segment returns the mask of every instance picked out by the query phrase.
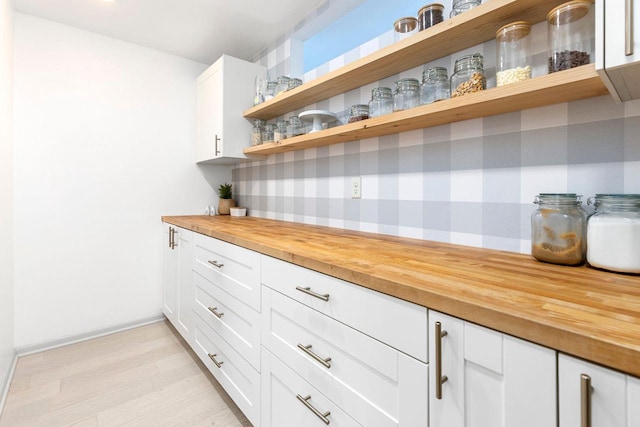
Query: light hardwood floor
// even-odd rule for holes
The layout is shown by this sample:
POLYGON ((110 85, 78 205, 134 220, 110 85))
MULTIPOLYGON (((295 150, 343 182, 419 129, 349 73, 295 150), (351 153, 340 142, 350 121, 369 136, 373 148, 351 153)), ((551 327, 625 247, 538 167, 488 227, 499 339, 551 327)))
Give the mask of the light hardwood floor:
POLYGON ((0 427, 27 426, 193 426, 251 426, 246 418, 169 323, 164 321, 76 344, 19 358, 0 422, 0 427))

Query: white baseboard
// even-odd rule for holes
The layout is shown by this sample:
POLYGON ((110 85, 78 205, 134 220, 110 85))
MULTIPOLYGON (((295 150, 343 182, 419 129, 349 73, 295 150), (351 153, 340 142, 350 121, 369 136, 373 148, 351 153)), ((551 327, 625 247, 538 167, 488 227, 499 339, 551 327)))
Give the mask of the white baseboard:
POLYGON ((12 361, 11 366, 5 378, 0 378, 0 417, 1 417, 9 390, 10 386, 15 370, 17 363, 17 357, 18 359, 17 353, 14 352, 13 360, 12 361))
POLYGON ((15 349, 17 356, 20 357, 73 344, 120 332, 165 320, 165 316, 161 313, 157 314, 149 317, 126 323, 77 335, 70 336, 55 340, 32 345, 22 346, 15 349))

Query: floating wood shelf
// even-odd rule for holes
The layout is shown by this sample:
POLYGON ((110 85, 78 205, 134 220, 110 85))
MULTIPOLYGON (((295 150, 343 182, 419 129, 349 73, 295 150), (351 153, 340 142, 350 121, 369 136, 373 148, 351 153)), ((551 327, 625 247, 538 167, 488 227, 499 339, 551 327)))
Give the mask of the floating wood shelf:
POLYGON ((593 64, 538 77, 524 81, 422 106, 411 109, 348 124, 313 133, 290 138, 277 143, 268 143, 244 149, 246 155, 266 155, 329 145, 430 127, 453 122, 488 116, 559 103, 573 101, 608 94, 607 89, 597 73, 593 64))
POLYGON ((331 97, 382 79, 495 38, 496 31, 502 26, 514 21, 525 20, 533 24, 544 21, 548 12, 567 0, 493 0, 445 21, 408 38, 384 48, 290 91, 284 93, 244 112, 245 118, 271 119, 331 97))

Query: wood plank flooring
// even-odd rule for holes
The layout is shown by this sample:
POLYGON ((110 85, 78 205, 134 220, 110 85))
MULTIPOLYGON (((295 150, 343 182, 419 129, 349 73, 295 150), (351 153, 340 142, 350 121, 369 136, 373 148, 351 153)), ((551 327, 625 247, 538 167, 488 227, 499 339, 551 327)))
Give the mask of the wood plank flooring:
POLYGON ((34 426, 101 426, 252 426, 222 388, 168 322, 164 321, 80 343, 19 358, 14 376, 0 421, 0 427, 34 426))

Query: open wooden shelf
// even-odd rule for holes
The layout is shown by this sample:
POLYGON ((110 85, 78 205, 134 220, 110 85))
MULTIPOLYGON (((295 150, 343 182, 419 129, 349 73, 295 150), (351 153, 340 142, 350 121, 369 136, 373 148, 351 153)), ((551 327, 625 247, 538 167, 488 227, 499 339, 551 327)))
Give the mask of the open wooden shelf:
POLYGON ((331 128, 315 133, 302 135, 284 140, 279 143, 268 143, 244 149, 246 155, 266 155, 329 145, 430 127, 448 123, 488 116, 559 103, 573 101, 608 94, 607 89, 596 71, 593 63, 576 68, 550 74, 505 86, 493 88, 455 98, 421 106, 411 109, 331 128))
POLYGON ((284 93, 244 112, 245 118, 256 118, 268 120, 328 98, 385 78, 495 38, 496 31, 502 26, 514 21, 525 20, 533 24, 544 21, 548 12, 567 0, 492 0, 457 16, 446 20, 441 23, 408 38, 384 48, 290 91, 284 93))

